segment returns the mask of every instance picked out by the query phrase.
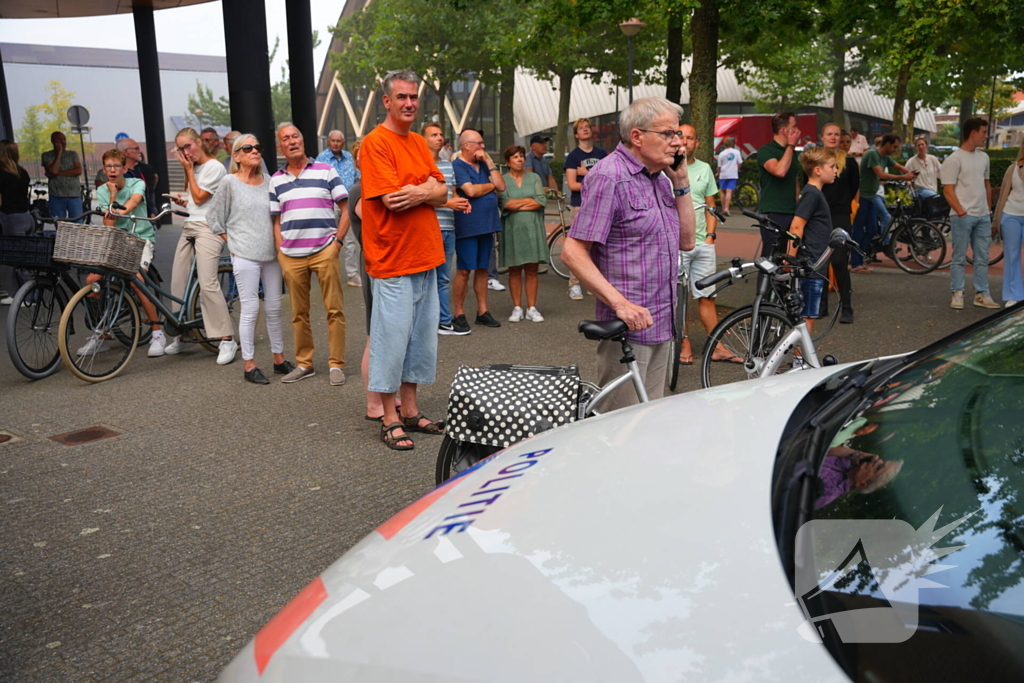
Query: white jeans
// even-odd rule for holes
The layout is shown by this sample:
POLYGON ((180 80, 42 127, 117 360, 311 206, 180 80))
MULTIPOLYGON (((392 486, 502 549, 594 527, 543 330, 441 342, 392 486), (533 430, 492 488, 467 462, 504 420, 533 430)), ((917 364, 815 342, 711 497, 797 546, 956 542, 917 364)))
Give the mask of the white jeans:
POLYGON ((243 360, 252 360, 254 356, 254 341, 255 329, 259 311, 259 286, 262 278, 264 290, 264 301, 268 334, 272 353, 283 353, 284 349, 281 318, 282 280, 282 270, 277 260, 263 262, 253 261, 237 256, 231 256, 240 305, 239 332, 243 360))

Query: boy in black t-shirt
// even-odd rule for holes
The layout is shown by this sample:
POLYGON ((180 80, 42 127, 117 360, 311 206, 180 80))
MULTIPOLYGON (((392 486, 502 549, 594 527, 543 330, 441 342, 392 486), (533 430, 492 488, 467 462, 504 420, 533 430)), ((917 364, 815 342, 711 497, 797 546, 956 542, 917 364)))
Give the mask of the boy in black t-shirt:
MULTIPOLYGON (((790 232, 800 237, 804 253, 812 262, 817 261, 827 248, 832 229, 831 212, 826 198, 822 190, 823 185, 833 183, 838 175, 835 149, 816 147, 804 151, 800 158, 802 168, 809 181, 802 189, 791 226, 790 232)), ((821 301, 826 283, 827 269, 821 276, 801 279, 801 288, 804 304, 802 315, 810 331, 813 327, 813 321, 820 317, 821 301)))

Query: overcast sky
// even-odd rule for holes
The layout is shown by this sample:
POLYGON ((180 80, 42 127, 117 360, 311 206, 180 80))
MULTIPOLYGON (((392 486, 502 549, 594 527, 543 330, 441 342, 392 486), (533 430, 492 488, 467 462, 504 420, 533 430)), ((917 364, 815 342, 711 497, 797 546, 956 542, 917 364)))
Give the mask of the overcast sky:
MULTIPOLYGON (((0 19, 0 42, 122 49, 136 49, 133 16, 129 13, 102 17, 39 19, 0 19)), ((220 2, 209 2, 182 8, 159 10, 154 13, 158 48, 162 52, 225 56, 223 11, 220 2)), ((318 76, 327 52, 331 37, 327 29, 336 23, 345 4, 344 0, 310 0, 312 27, 320 32, 321 44, 314 52, 314 65, 318 76)), ((275 37, 279 36, 281 45, 271 71, 271 81, 280 79, 280 69, 287 57, 287 45, 285 0, 265 0, 268 34, 268 49, 273 47, 275 37)))

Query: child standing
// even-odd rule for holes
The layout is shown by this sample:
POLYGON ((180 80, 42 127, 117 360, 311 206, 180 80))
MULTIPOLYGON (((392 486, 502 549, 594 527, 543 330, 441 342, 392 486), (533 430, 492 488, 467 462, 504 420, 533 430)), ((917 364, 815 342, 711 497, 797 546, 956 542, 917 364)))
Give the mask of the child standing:
MULTIPOLYGON (((804 150, 800 158, 801 166, 809 181, 801 191, 791 226, 790 232, 800 237, 804 253, 813 262, 818 260, 827 248, 832 229, 831 214, 827 199, 822 191, 823 185, 834 183, 838 173, 835 149, 816 147, 804 150)), ((820 317, 821 303, 827 279, 827 263, 821 276, 801 279, 801 288, 804 304, 802 316, 809 330, 812 330, 814 320, 820 317)))

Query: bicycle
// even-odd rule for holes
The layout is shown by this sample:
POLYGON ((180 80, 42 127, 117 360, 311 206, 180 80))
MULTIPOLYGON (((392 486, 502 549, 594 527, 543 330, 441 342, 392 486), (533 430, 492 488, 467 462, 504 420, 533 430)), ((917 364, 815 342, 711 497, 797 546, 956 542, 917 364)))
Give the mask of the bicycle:
MULTIPOLYGON (((994 265, 1002 260, 1004 256, 1004 252, 1002 242, 1001 230, 992 235, 989 251, 989 255, 988 266, 994 265)), ((952 244, 952 232, 951 223, 948 217, 940 222, 936 222, 948 244, 952 244)), ((974 265, 973 252, 973 248, 969 242, 966 257, 967 264, 974 265)), ((952 260, 952 247, 948 252, 948 258, 938 267, 945 268, 950 267, 952 260)))
POLYGON ((557 215, 560 225, 548 237, 547 241, 549 252, 549 266, 556 274, 566 280, 570 279, 570 272, 561 259, 561 254, 568 228, 565 219, 566 208, 565 203, 565 197, 554 190, 548 189, 546 193, 547 198, 556 200, 557 206, 557 214, 551 213, 544 213, 545 217, 553 217, 557 215))
MULTIPOLYGON (((41 215, 35 208, 32 213, 37 225, 35 233, 22 237, 3 237, 4 264, 16 265, 27 278, 14 295, 12 304, 7 312, 6 337, 8 353, 15 368, 25 377, 32 380, 42 379, 56 372, 61 364, 57 334, 61 313, 74 292, 81 288, 81 282, 72 274, 72 267, 52 260, 54 237, 41 230, 41 225, 57 223, 56 219, 41 215)), ((155 266, 150 265, 150 274, 158 283, 162 280, 155 266)), ((71 220, 77 222, 98 212, 89 212, 71 220)), ((139 343, 148 343, 148 333, 139 343)))
MULTIPOLYGON (((800 279, 807 277, 825 277, 817 273, 827 262, 834 249, 845 246, 860 250, 847 233, 838 227, 831 234, 828 247, 815 263, 810 263, 807 256, 762 258, 743 264, 739 258, 733 259, 731 267, 699 281, 695 285, 699 290, 729 280, 728 286, 752 273, 758 273, 758 291, 752 304, 736 309, 719 322, 705 342, 701 368, 701 382, 703 388, 754 378, 774 375, 788 361, 792 371, 838 364, 832 355, 819 360, 815 346, 815 341, 802 316, 803 300, 799 285, 800 279), (743 358, 743 363, 713 363, 711 359, 717 344, 723 344, 733 355, 743 358), (766 301, 774 289, 778 298, 777 302, 766 301)), ((759 220, 774 226, 766 216, 758 216, 759 220)))
MULTIPOLYGON (((627 372, 602 386, 581 379, 576 411, 576 420, 583 419, 603 414, 598 408, 616 389, 631 381, 640 404, 650 400, 632 348, 626 337, 628 332, 627 324, 620 320, 604 321, 583 320, 578 325, 578 331, 591 341, 616 341, 621 344, 623 355, 621 361, 627 368, 627 372)), ((434 480, 439 485, 453 476, 461 473, 499 451, 498 447, 454 440, 446 433, 439 450, 434 480)), ((546 374, 563 370, 560 368, 517 366, 506 366, 513 370, 546 374)))
MULTIPOLYGON (((81 270, 103 275, 101 280, 84 286, 73 295, 61 315, 58 336, 60 355, 65 365, 79 378, 91 382, 105 381, 118 375, 131 359, 139 342, 142 319, 134 296, 124 296, 133 285, 152 302, 161 319, 157 321, 144 321, 151 325, 158 322, 164 326, 169 336, 181 336, 183 342, 197 343, 212 353, 217 353, 220 340, 207 338, 202 333, 203 323, 200 306, 200 292, 194 256, 189 272, 183 297, 179 298, 161 288, 147 272, 126 274, 103 267, 80 266, 81 270), (164 298, 180 305, 179 312, 172 312, 164 298), (106 342, 116 338, 122 348, 107 346, 106 342)), ((139 221, 148 221, 155 224, 171 213, 187 217, 187 212, 173 210, 166 203, 159 214, 151 218, 138 216, 123 216, 131 221, 133 234, 139 221)), ((219 265, 220 280, 230 271, 231 266, 219 265)), ((119 211, 125 208, 115 203, 111 207, 119 211)))
POLYGON ((905 272, 917 275, 923 275, 934 271, 943 263, 947 249, 946 239, 938 225, 924 218, 915 216, 913 211, 914 201, 913 187, 906 181, 893 181, 888 183, 898 190, 907 188, 910 201, 904 202, 901 193, 897 193, 897 202, 892 208, 892 218, 879 234, 873 237, 864 259, 867 264, 878 254, 883 254, 892 260, 905 272))
POLYGON ((732 204, 741 210, 749 208, 750 209, 757 208, 759 205, 760 196, 758 188, 751 182, 745 181, 738 184, 733 192, 732 199, 732 204))

